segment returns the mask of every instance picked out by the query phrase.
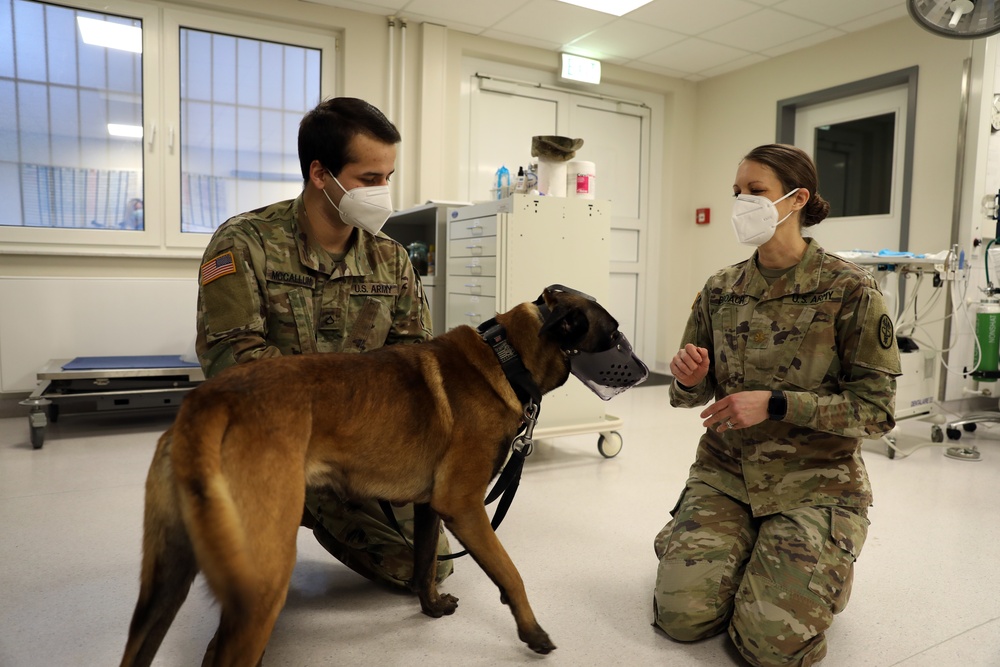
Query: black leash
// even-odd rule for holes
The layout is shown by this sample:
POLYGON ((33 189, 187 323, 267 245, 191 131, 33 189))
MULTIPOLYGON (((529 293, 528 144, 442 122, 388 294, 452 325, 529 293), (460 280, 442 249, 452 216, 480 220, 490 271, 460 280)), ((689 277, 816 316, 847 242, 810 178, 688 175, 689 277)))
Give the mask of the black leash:
MULTIPOLYGON (((524 406, 523 423, 518 435, 512 440, 510 457, 484 501, 487 506, 500 499, 490 525, 495 532, 506 515, 518 487, 525 459, 533 449, 532 435, 540 411, 541 393, 516 351, 507 341, 505 328, 493 318, 479 325, 477 330, 494 351, 509 382, 524 406)), ((389 524, 403 539, 412 550, 413 546, 409 543, 397 521, 390 503, 380 499, 379 504, 386 516, 389 524)), ((436 557, 440 561, 453 559, 466 555, 468 551, 464 550, 460 552, 436 557)))

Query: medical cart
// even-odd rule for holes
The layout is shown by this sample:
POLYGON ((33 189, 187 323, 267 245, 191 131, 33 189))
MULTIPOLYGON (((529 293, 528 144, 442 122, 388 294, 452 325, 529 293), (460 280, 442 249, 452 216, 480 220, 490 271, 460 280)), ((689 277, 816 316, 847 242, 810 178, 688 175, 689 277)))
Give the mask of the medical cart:
POLYGON ((198 363, 185 361, 179 356, 152 356, 78 357, 74 359, 53 359, 37 373, 38 383, 33 393, 19 404, 32 408, 28 416, 33 449, 39 449, 43 446, 47 424, 57 421, 63 408, 85 408, 101 411, 177 407, 187 393, 203 381, 204 376, 198 363))

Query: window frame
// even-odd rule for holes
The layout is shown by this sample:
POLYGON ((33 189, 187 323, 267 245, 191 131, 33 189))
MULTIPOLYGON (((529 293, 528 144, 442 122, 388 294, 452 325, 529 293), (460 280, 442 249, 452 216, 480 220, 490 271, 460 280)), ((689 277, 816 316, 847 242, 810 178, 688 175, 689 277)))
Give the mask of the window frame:
POLYGON ((163 12, 163 34, 172 36, 163 46, 164 61, 170 63, 174 69, 174 76, 164 77, 163 100, 172 100, 169 106, 165 104, 161 114, 166 130, 163 146, 165 169, 163 180, 166 191, 178 193, 164 201, 165 219, 177 222, 164 230, 167 247, 204 249, 212 234, 181 231, 181 163, 180 138, 181 118, 180 91, 180 30, 184 28, 321 50, 320 67, 320 95, 325 98, 334 89, 336 39, 321 33, 256 21, 248 18, 235 19, 230 16, 165 8, 163 12))
POLYGON ((180 44, 180 28, 188 28, 320 50, 320 97, 324 99, 335 93, 338 80, 338 52, 341 34, 338 30, 304 27, 230 15, 206 9, 182 9, 160 3, 131 0, 111 0, 105 3, 88 0, 57 1, 37 0, 46 4, 142 20, 143 53, 142 58, 143 185, 144 230, 89 229, 0 226, 0 254, 30 254, 153 257, 200 257, 212 234, 181 231, 180 44))

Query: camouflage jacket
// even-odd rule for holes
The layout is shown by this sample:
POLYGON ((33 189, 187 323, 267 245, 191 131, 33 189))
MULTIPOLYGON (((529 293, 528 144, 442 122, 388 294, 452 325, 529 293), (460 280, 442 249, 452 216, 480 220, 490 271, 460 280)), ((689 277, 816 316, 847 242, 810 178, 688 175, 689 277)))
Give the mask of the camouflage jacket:
POLYGON ((719 433, 709 428, 701 438, 691 475, 751 506, 756 517, 804 506, 836 506, 867 507, 871 502, 871 488, 860 452, 862 438, 882 435, 894 426, 895 376, 900 375, 900 360, 893 327, 877 284, 867 271, 824 250, 812 239, 799 265, 769 285, 756 268, 756 256, 713 275, 696 299, 681 342, 707 348, 711 357, 709 374, 698 386, 685 389, 674 382, 670 388, 671 405, 689 408, 745 390, 784 390, 789 407, 783 421, 766 420, 756 426, 719 433))
POLYGON ((334 352, 362 352, 390 344, 420 342, 431 337, 430 317, 422 286, 402 245, 382 234, 376 236, 355 229, 354 241, 342 261, 334 261, 331 255, 309 241, 299 222, 304 213, 302 194, 295 198, 230 218, 215 232, 204 253, 199 282, 196 349, 206 376, 213 376, 229 366, 254 359, 290 354, 334 352))

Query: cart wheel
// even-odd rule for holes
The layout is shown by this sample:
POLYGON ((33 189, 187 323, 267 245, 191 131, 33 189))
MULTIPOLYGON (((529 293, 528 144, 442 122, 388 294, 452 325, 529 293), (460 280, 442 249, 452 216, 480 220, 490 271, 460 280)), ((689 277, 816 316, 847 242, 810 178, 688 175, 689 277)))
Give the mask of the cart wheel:
POLYGON ((33 449, 40 449, 43 445, 45 434, 45 430, 48 422, 44 408, 37 405, 28 416, 30 431, 30 438, 33 449))
POLYGON ((965 423, 962 427, 965 432, 975 432, 977 428, 977 423, 965 423))
POLYGON ((895 447, 896 441, 896 437, 886 436, 887 457, 890 459, 894 459, 896 455, 896 451, 895 447))
POLYGON ((949 440, 960 440, 962 432, 959 429, 951 427, 946 428, 946 433, 949 440))
POLYGON ((31 442, 33 449, 41 449, 43 445, 45 434, 45 426, 36 426, 32 425, 30 430, 31 432, 31 442))
POLYGON ((623 440, 621 435, 616 431, 612 431, 605 434, 600 435, 597 446, 600 454, 606 458, 613 458, 619 454, 623 446, 623 440))
POLYGON ((933 425, 931 429, 931 438, 932 442, 939 443, 944 441, 944 435, 943 431, 939 425, 933 425))

